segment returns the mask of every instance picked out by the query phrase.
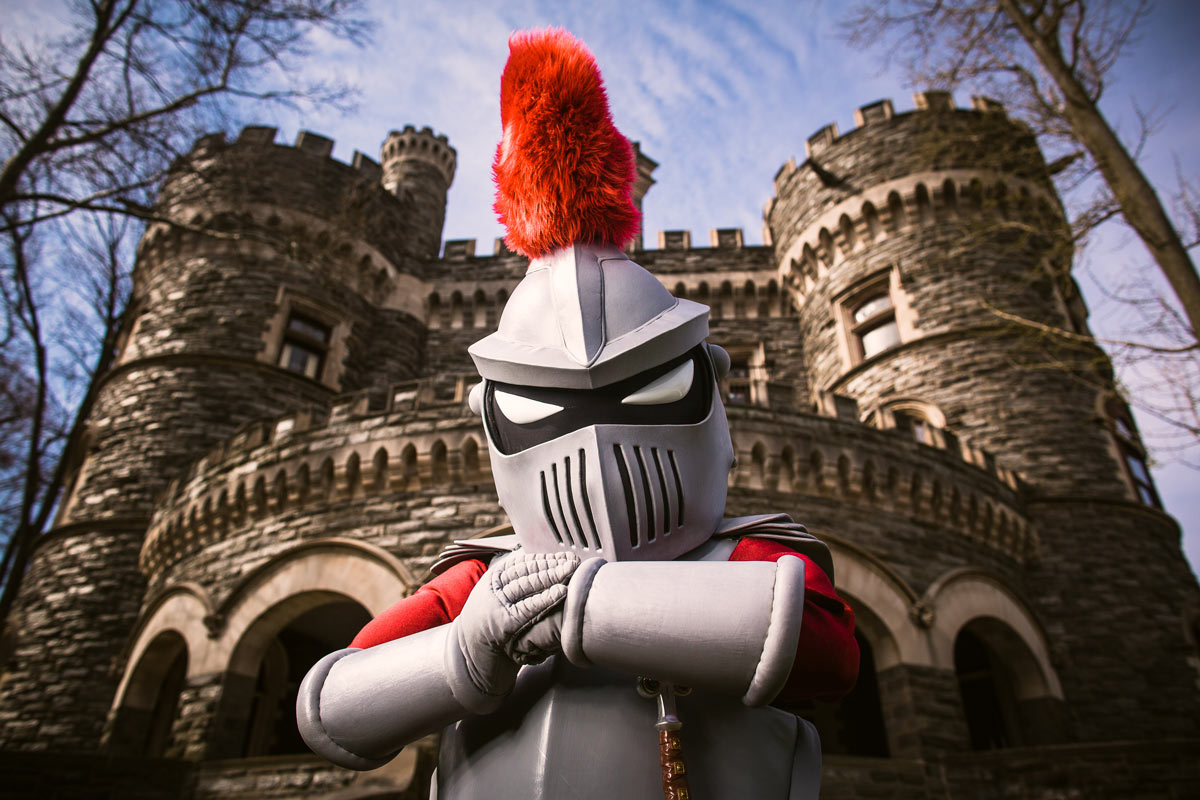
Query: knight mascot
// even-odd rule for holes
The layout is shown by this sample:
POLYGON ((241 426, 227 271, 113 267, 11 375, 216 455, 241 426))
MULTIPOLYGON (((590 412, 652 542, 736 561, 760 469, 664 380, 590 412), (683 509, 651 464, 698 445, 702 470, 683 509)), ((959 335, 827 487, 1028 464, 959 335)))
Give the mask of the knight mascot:
POLYGON ((853 686, 859 665, 852 612, 834 591, 828 548, 783 514, 724 519, 728 474, 735 460, 718 382, 729 369, 729 356, 708 342, 708 307, 673 296, 624 250, 641 225, 631 194, 635 157, 612 121, 598 68, 588 50, 569 34, 554 29, 514 34, 501 83, 502 138, 495 157, 496 207, 511 247, 531 260, 495 331, 468 349, 483 380, 470 392, 470 407, 483 418, 499 501, 512 523, 512 535, 457 542, 437 561, 431 581, 368 624, 348 647, 315 664, 301 687, 296 717, 310 748, 339 765, 368 770, 389 762, 403 746, 435 731, 443 731, 432 795, 443 800, 817 798, 820 773, 819 741, 814 726, 770 703, 842 696, 853 686))

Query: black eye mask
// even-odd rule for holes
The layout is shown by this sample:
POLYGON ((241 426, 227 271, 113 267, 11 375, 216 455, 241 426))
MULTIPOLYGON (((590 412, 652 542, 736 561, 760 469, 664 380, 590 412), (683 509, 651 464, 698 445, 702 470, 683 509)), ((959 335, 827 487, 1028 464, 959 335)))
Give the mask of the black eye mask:
POLYGON ((502 454, 510 455, 588 426, 604 424, 639 425, 679 425, 699 423, 706 418, 711 408, 714 377, 707 350, 701 344, 677 358, 611 385, 592 390, 576 390, 526 386, 486 381, 484 400, 484 419, 493 441, 502 454), (692 384, 686 395, 678 400, 656 404, 623 404, 622 400, 690 360, 693 364, 692 384), (545 418, 523 424, 513 422, 505 416, 495 397, 497 391, 563 408, 545 418))

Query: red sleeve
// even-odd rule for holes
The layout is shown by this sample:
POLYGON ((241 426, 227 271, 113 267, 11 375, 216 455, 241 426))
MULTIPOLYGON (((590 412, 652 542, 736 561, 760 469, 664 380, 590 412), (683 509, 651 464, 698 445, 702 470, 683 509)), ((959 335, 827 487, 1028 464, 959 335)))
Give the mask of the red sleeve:
POLYGON ((747 537, 740 541, 730 556, 730 561, 775 561, 784 556, 797 556, 805 562, 805 593, 803 617, 797 653, 787 684, 777 699, 788 702, 812 699, 837 700, 849 692, 857 680, 859 665, 859 650, 854 635, 854 613, 837 594, 826 573, 811 559, 776 541, 747 537))
POLYGON ((420 588, 413 594, 399 601, 367 624, 357 635, 349 646, 355 648, 367 648, 448 623, 458 616, 472 589, 486 571, 486 566, 482 561, 473 559, 455 565, 420 588))

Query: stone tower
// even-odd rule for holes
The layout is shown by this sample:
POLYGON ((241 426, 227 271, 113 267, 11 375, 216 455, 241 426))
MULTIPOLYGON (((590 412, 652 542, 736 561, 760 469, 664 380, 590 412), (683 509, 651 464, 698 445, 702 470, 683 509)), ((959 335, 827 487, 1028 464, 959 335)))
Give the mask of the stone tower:
MULTIPOLYGON (((410 289, 428 242, 440 239, 440 216, 434 229, 413 214, 412 203, 427 204, 427 198, 399 199, 380 188, 380 166, 358 153, 351 166, 331 160, 332 140, 302 131, 293 148, 274 144, 274 128, 249 127, 231 144, 221 135, 205 137, 174 166, 160 196, 159 208, 178 225, 153 224, 139 246, 131 302, 125 317, 119 358, 103 378, 58 520, 39 545, 17 605, 14 650, 0 684, 0 742, 9 747, 76 750, 96 749, 120 675, 119 658, 136 621, 148 578, 136 565, 158 496, 183 468, 247 423, 300 409, 325 408, 334 395, 412 378, 420 367, 423 333, 410 289)), ((405 175, 392 192, 406 192, 405 175)), ((440 145, 453 165, 453 149, 440 145)))
POLYGON ((429 126, 417 131, 414 126, 408 125, 401 131, 391 131, 382 146, 383 187, 406 203, 420 218, 420 233, 411 240, 413 252, 425 258, 436 258, 439 252, 444 221, 447 192, 453 179, 456 166, 456 151, 449 146, 445 135, 434 135, 429 126))
MULTIPOLYGON (((887 100, 857 110, 856 129, 842 136, 830 125, 809 138, 804 164, 787 163, 776 177, 776 194, 766 213, 780 274, 795 304, 810 384, 818 396, 826 392, 853 402, 860 419, 909 431, 920 441, 957 453, 966 441, 983 452, 983 462, 1021 477, 1013 516, 943 481, 882 475, 868 459, 849 464, 844 476, 861 494, 903 490, 908 511, 935 522, 917 541, 907 541, 885 516, 876 518, 884 532, 869 539, 874 552, 926 594, 939 589, 949 567, 1002 575, 1042 631, 1050 671, 1014 678, 1017 705, 995 731, 967 715, 971 738, 1000 735, 1024 744, 1198 735, 1200 711, 1186 630, 1197 587, 1180 552, 1178 528, 1157 506, 1132 418, 1114 388, 1108 362, 1096 348, 1071 347, 1010 322, 1016 316, 1072 333, 1087 333, 1086 313, 1070 275, 1069 229, 1033 136, 990 101, 976 97, 973 110, 956 109, 946 92, 919 93, 916 111, 897 115, 887 100)), ((1012 650, 1011 638, 984 619, 967 628, 971 641, 941 642, 961 662, 978 640, 994 654, 1012 650)), ((924 675, 931 686, 952 676, 924 675)), ((930 737, 925 752, 943 747, 930 737)))

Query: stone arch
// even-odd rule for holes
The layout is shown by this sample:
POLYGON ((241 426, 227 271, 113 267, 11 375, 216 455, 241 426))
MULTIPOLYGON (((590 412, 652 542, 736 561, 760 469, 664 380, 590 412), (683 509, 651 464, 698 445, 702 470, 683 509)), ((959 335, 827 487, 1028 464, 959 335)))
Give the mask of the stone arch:
POLYGON ((806 242, 802 249, 801 263, 803 274, 807 277, 811 279, 816 277, 818 270, 818 259, 816 254, 812 247, 806 242))
POLYGON ((152 599, 148 604, 134 633, 125 663, 126 669, 114 696, 112 716, 115 722, 109 735, 108 746, 116 752, 128 754, 146 754, 140 746, 146 744, 154 708, 179 654, 183 652, 185 660, 184 679, 198 673, 198 657, 210 644, 204 622, 212 613, 212 606, 204 590, 193 584, 177 584, 152 599))
POLYGON ((106 745, 107 751, 123 755, 162 757, 172 750, 171 736, 188 667, 189 653, 186 639, 178 630, 168 628, 158 631, 142 650, 136 662, 131 661, 119 700, 115 704, 106 745))
POLYGON ((305 463, 301 463, 297 471, 295 483, 296 485, 295 492, 297 504, 304 505, 310 498, 310 487, 311 481, 309 464, 305 463))
POLYGON ((286 470, 281 467, 278 471, 273 481, 272 492, 275 513, 280 513, 285 512, 289 504, 288 491, 289 491, 286 470))
POLYGON ((847 257, 857 247, 857 237, 855 232, 854 225, 847 214, 842 214, 838 224, 840 236, 842 243, 842 249, 843 257, 847 257))
POLYGON ((344 469, 344 487, 340 493, 349 498, 355 497, 359 494, 362 487, 361 472, 361 460, 357 452, 351 452, 347 458, 344 469))
POLYGON ((766 467, 767 451, 765 446, 762 441, 756 441, 751 450, 751 486, 754 488, 765 488, 766 484, 766 467))
POLYGON ((907 227, 908 223, 907 213, 902 200, 898 192, 892 190, 887 197, 887 203, 889 214, 889 230, 894 233, 902 230, 907 227))
POLYGON ((796 464, 797 458, 794 448, 789 444, 783 447, 780 457, 780 466, 778 487, 784 491, 792 491, 794 487, 796 478, 796 464))
POLYGON ((815 492, 820 493, 824 490, 823 455, 819 449, 814 448, 810 454, 809 461, 809 470, 811 478, 812 488, 815 492))
POLYGON ((824 532, 821 538, 826 540, 833 554, 838 592, 855 609, 857 622, 871 642, 877 669, 881 671, 901 663, 928 667, 933 664, 928 642, 923 631, 914 624, 910 612, 917 600, 917 595, 902 579, 883 562, 857 547, 824 532))
POLYGON ((1047 637, 1029 608, 997 578, 977 570, 965 569, 950 572, 934 583, 925 594, 934 611, 934 622, 930 635, 935 665, 948 670, 954 670, 954 649, 959 633, 968 625, 994 649, 1012 670, 1017 700, 1024 700, 1048 697, 1062 700, 1064 695, 1050 656, 1047 637))
POLYGON ((264 516, 268 513, 268 501, 267 497, 265 477, 259 474, 254 483, 252 496, 253 500, 253 514, 256 518, 260 518, 264 516))
POLYGON ((966 189, 965 194, 971 214, 981 214, 983 209, 984 201, 984 190, 982 182, 977 178, 973 178, 966 189))
POLYGON ((244 481, 239 481, 235 490, 234 496, 233 513, 234 521, 239 524, 245 520, 247 515, 247 501, 244 481))
POLYGON ((766 289, 766 295, 760 304, 760 316, 764 316, 777 317, 784 313, 779 290, 779 286, 776 280, 772 278, 768 283, 766 289))
POLYGON ((718 300, 721 318, 727 319, 732 318, 735 314, 735 304, 733 288, 731 281, 726 280, 720 285, 718 300))
POLYGON ((687 297, 687 292, 686 285, 681 281, 676 283, 672 292, 676 298, 683 299, 687 297))
POLYGON ((863 467, 862 488, 862 494, 869 502, 874 502, 877 498, 876 468, 873 460, 867 459, 863 467))
POLYGON ((447 447, 442 440, 438 439, 432 445, 430 451, 430 458, 431 480, 434 485, 444 485, 449 483, 449 472, 447 447))
POLYGON ((479 453, 479 442, 472 436, 466 436, 463 441, 461 447, 464 480, 468 483, 474 482, 480 478, 481 472, 479 453))
POLYGON ((471 326, 477 328, 487 327, 489 323, 488 316, 488 307, 487 296, 481 287, 474 292, 472 302, 472 307, 471 326))
POLYGON ((401 453, 401 458, 403 482, 403 488, 407 490, 412 490, 419 487, 420 480, 419 475, 417 450, 414 444, 410 442, 406 444, 401 453))
POLYGON ((327 501, 333 498, 336 488, 334 463, 331 456, 327 456, 323 461, 320 468, 319 489, 319 496, 323 499, 327 501))
POLYGON ((827 228, 822 227, 819 232, 818 237, 819 248, 818 249, 818 256, 820 260, 827 268, 832 266, 835 262, 836 254, 832 236, 827 228))
POLYGON ((849 497, 852 492, 852 466, 850 458, 847 455, 843 454, 839 456, 837 464, 837 470, 840 494, 844 497, 849 497))
POLYGON ((465 306, 463 296, 461 291, 455 290, 451 296, 449 304, 450 327, 455 329, 463 327, 465 314, 464 307, 465 306))
POLYGON ((869 202, 865 202, 862 207, 862 213, 864 220, 866 230, 866 234, 868 241, 873 242, 881 238, 883 231, 877 210, 873 204, 869 202))
POLYGON ((952 217, 957 215, 958 198, 957 197, 957 187, 953 178, 947 178, 942 185, 941 207, 944 209, 946 217, 952 217))
POLYGON ((934 214, 931 200, 928 188, 922 183, 918 183, 915 190, 914 200, 918 224, 924 226, 934 222, 934 214))
POLYGON ((442 302, 438 292, 433 292, 428 299, 428 304, 427 325, 429 329, 438 329, 442 327, 442 302))
POLYGON ((373 472, 371 486, 373 493, 379 493, 386 492, 388 487, 389 461, 389 455, 386 447, 380 446, 376 451, 372 460, 372 465, 373 472))
POLYGON ((220 676, 222 690, 213 726, 222 735, 209 737, 208 759, 287 752, 297 746, 295 740, 285 740, 282 746, 268 744, 273 734, 292 731, 281 714, 291 713, 296 682, 322 654, 346 645, 361 625, 415 588, 417 582, 401 562, 379 547, 351 540, 331 539, 304 543, 284 553, 251 572, 216 613, 225 623, 217 639, 210 641, 192 671, 220 676), (244 731, 244 736, 228 736, 229 731, 244 731))
POLYGON ((760 313, 757 286, 753 280, 747 279, 742 287, 741 296, 741 303, 742 309, 740 313, 748 317, 766 316, 760 313))

